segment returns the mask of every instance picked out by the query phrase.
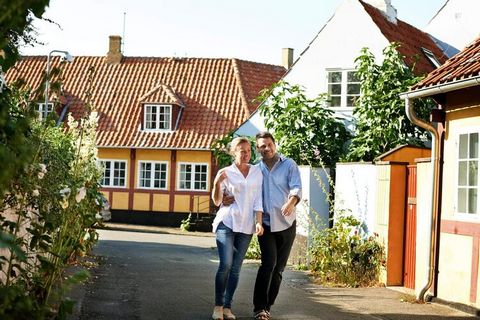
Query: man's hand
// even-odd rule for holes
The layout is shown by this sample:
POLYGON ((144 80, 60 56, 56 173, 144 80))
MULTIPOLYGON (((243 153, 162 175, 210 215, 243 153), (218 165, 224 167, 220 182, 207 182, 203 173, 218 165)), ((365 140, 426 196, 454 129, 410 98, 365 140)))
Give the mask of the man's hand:
POLYGON ((284 216, 288 216, 292 214, 294 210, 295 206, 297 202, 297 197, 293 196, 294 197, 290 197, 287 201, 282 207, 281 211, 284 216))
POLYGON ((223 196, 222 203, 224 206, 228 206, 234 203, 235 201, 235 200, 234 196, 230 196, 225 194, 223 196))
POLYGON ((255 234, 258 236, 262 236, 264 232, 264 229, 261 223, 256 223, 255 228, 256 229, 255 234))

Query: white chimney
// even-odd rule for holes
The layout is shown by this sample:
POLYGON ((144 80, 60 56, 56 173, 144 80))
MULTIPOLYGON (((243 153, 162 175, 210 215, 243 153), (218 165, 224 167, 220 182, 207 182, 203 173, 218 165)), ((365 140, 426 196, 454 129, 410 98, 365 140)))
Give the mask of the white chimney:
POLYGON ((391 1, 392 0, 363 0, 364 2, 369 4, 380 10, 386 17, 389 21, 396 24, 397 22, 397 10, 392 6, 391 1))

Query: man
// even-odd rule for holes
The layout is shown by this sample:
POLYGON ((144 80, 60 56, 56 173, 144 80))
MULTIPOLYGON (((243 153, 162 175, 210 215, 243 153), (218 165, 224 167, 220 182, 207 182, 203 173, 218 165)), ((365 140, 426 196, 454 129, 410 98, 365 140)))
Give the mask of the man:
MULTIPOLYGON (((264 212, 263 219, 264 234, 258 238, 261 251, 261 264, 258 271, 254 289, 254 318, 258 320, 268 320, 270 316, 270 308, 274 303, 279 291, 283 273, 296 235, 296 220, 295 207, 301 197, 301 181, 298 166, 294 161, 281 155, 276 152, 275 140, 269 132, 261 132, 256 135, 256 146, 262 157, 262 161, 259 163, 263 176, 263 184, 262 191, 264 212)), ((225 199, 224 204, 230 201, 232 199, 225 199)))

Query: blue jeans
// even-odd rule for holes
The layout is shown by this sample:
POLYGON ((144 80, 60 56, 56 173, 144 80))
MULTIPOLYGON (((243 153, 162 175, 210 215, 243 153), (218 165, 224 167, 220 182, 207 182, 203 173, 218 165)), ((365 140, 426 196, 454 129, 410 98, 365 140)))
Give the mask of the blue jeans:
POLYGON ((216 232, 216 240, 219 256, 220 263, 215 278, 215 306, 222 306, 225 308, 231 308, 232 299, 238 283, 242 264, 251 239, 252 235, 234 232, 222 223, 220 223, 216 232))

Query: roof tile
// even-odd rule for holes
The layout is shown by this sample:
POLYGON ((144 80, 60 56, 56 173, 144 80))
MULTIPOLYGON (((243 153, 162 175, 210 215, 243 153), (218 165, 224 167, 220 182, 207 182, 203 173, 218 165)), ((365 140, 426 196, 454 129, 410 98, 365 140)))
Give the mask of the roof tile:
MULTIPOLYGON (((90 101, 92 106, 96 108, 100 116, 97 139, 97 145, 101 147, 126 147, 172 149, 209 149, 213 141, 237 127, 246 120, 260 103, 252 101, 259 95, 260 91, 269 87, 286 73, 284 67, 233 59, 130 57, 124 57, 119 65, 107 64, 104 57, 80 56, 71 63, 63 66, 63 88, 70 104, 69 110, 77 119, 82 115, 87 98, 87 92, 91 91, 90 101), (160 102, 185 106, 178 128, 175 132, 149 132, 140 130, 142 102, 160 102), (89 85, 89 69, 94 71, 89 85)), ((22 77, 30 88, 37 88, 41 83, 42 74, 46 64, 46 56, 29 56, 22 59, 6 73, 8 83, 22 77)), ((59 57, 53 57, 51 67, 58 67, 60 62, 59 57)))
POLYGON ((415 66, 414 71, 419 74, 426 74, 435 69, 435 67, 426 57, 422 50, 424 48, 432 52, 441 64, 447 60, 447 56, 442 51, 435 43, 428 34, 416 28, 409 24, 397 19, 397 23, 390 22, 382 12, 376 8, 360 0, 360 2, 363 6, 374 22, 379 28, 383 35, 391 42, 395 42, 401 45, 398 50, 405 58, 405 63, 410 66, 415 66))
POLYGON ((463 50, 448 60, 441 66, 437 69, 433 71, 424 79, 412 87, 411 90, 416 90, 457 81, 475 77, 480 75, 480 37, 463 50))

